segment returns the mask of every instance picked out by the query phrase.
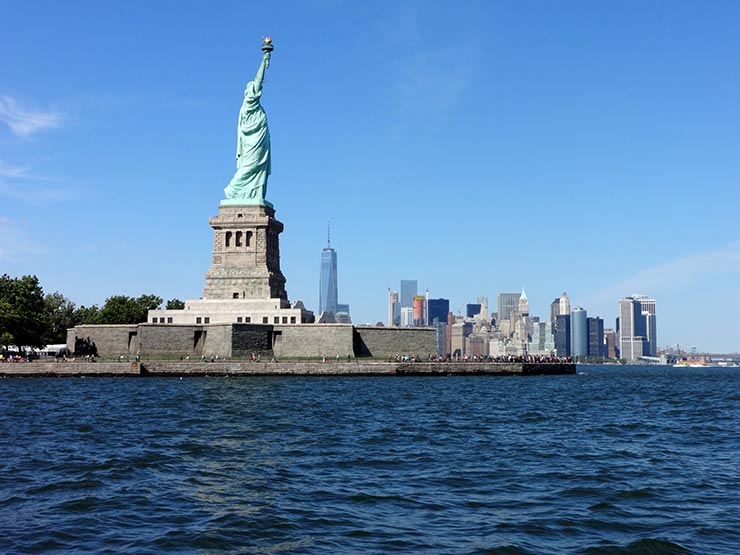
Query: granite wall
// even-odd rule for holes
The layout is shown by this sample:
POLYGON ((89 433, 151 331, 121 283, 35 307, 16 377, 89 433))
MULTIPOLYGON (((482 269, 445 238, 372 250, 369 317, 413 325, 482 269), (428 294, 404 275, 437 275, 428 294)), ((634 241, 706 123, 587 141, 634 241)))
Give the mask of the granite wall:
POLYGON ((386 359, 397 354, 402 355, 406 354, 410 355, 415 354, 424 360, 430 354, 436 354, 436 330, 431 328, 376 327, 372 326, 355 326, 353 340, 356 356, 371 356, 386 359))
POLYGON ((232 354, 233 328, 234 324, 212 324, 203 326, 203 331, 205 335, 202 354, 207 357, 217 356, 222 357, 236 356, 232 354))
POLYGON ((90 342, 94 342, 99 354, 105 357, 111 357, 136 355, 138 348, 138 325, 81 325, 67 330, 67 348, 73 353, 75 344, 75 336, 85 340, 89 338, 90 342))
POLYGON ((386 359, 397 354, 416 354, 422 358, 436 351, 436 334, 434 328, 390 328, 341 324, 266 325, 258 324, 219 324, 201 325, 155 324, 142 323, 138 325, 84 325, 68 330, 68 348, 73 349, 75 335, 96 343, 99 355, 107 358, 139 355, 144 356, 247 357, 251 353, 259 353, 261 357, 294 358, 319 358, 325 355, 332 359, 352 357, 372 357, 386 359))
POLYGON ((273 325, 241 324, 233 324, 231 335, 231 352, 230 356, 239 357, 247 357, 252 353, 260 355, 263 359, 267 357, 272 358, 273 352, 272 346, 273 338, 273 325))
POLYGON ((333 362, 258 362, 236 361, 203 362, 199 359, 186 361, 160 360, 147 360, 140 362, 52 362, 0 363, 0 376, 213 376, 288 375, 327 375, 423 376, 468 375, 515 376, 576 374, 576 364, 471 363, 395 363, 361 360, 333 362))
MULTIPOLYGON (((152 354, 174 356, 200 356, 203 352, 203 343, 202 338, 203 326, 173 325, 140 324, 138 336, 139 348, 134 354, 148 355, 152 354)), ((101 351, 101 355, 106 356, 106 353, 101 351)))
POLYGON ((338 356, 344 360, 349 355, 355 356, 353 349, 353 326, 349 324, 309 324, 307 325, 275 325, 273 331, 274 336, 273 349, 275 356, 279 358, 290 357, 312 357, 319 358, 325 355, 331 358, 338 356))

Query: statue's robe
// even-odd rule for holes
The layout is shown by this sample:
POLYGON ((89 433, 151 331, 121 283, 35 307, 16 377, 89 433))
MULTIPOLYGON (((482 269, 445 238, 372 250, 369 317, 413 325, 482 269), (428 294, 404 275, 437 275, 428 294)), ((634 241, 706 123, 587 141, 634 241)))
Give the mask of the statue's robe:
POLYGON ((226 198, 237 200, 241 199, 248 200, 250 204, 262 204, 265 198, 267 181, 271 171, 270 137, 267 122, 267 117, 260 103, 260 99, 262 92, 255 82, 251 80, 245 89, 244 100, 239 115, 236 160, 237 171, 225 189, 226 198))

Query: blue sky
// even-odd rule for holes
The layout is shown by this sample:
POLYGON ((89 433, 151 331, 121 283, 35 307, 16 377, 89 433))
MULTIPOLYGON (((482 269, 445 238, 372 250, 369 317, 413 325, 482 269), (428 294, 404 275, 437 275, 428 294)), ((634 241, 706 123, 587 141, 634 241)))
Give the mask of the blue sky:
POLYGON ((386 320, 388 287, 398 289, 400 279, 415 279, 435 297, 448 297, 455 312, 485 294, 494 310, 496 292, 526 289, 532 312, 548 318, 550 302, 566 290, 572 302, 613 326, 618 298, 638 292, 657 298, 659 342, 715 351, 740 351, 740 33, 740 4, 734 1, 604 2, 385 1, 227 2, 34 2, 2 0, 0 9, 0 272, 38 275, 47 293, 58 290, 79 304, 102 304, 112 294, 199 298, 210 261, 212 231, 208 226, 234 170, 236 120, 245 83, 253 77, 259 62, 261 36, 273 36, 275 49, 263 96, 273 142, 273 170, 266 193, 286 227, 281 237, 282 265, 290 298, 318 308, 319 251, 326 245, 326 222, 331 219, 332 245, 338 252, 340 302, 350 303, 354 322, 386 320))

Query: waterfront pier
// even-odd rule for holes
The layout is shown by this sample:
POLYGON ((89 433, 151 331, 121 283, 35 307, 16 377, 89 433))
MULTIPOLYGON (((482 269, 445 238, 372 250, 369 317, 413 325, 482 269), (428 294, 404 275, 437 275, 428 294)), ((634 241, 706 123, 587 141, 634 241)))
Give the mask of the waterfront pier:
POLYGON ((7 363, 0 365, 0 377, 152 377, 247 376, 452 376, 457 375, 508 376, 564 375, 576 373, 575 363, 527 363, 455 362, 389 362, 354 360, 347 362, 269 362, 227 361, 209 362, 199 361, 148 360, 139 362, 49 362, 7 363))

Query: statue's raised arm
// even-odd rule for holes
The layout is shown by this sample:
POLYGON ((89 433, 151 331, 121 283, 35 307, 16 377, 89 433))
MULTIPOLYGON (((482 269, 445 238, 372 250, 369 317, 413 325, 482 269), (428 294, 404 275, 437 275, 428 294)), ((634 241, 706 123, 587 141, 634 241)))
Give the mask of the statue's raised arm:
POLYGON ((264 79, 265 70, 269 67, 271 54, 272 50, 273 50, 272 41, 269 37, 264 37, 262 48, 263 54, 263 58, 255 77, 254 82, 258 91, 261 91, 264 79))
POLYGON ((269 64, 273 46, 270 38, 264 38, 262 47, 263 57, 254 80, 247 84, 242 105, 239 114, 236 160, 237 171, 225 189, 226 199, 220 204, 239 205, 272 205, 265 200, 267 179, 271 171, 270 139, 266 115, 260 102, 265 71, 269 64))

